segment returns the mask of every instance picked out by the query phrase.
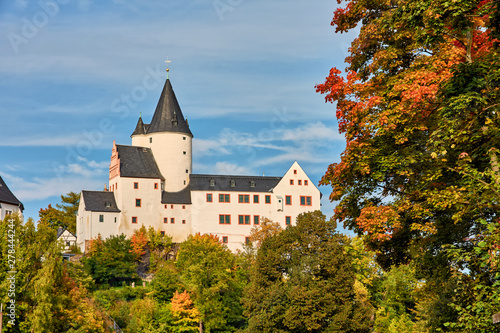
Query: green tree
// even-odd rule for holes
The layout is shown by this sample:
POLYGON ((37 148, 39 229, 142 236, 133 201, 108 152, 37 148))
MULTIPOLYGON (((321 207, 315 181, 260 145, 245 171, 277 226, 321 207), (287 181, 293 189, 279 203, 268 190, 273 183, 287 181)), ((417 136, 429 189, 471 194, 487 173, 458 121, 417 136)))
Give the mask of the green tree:
POLYGON ((131 244, 131 240, 127 239, 124 234, 117 236, 112 236, 105 240, 101 239, 100 235, 95 239, 91 240, 90 248, 82 259, 85 269, 99 285, 117 285, 126 281, 130 282, 138 279, 136 271, 136 258, 131 244))
POLYGON ((153 295, 156 300, 162 302, 170 302, 175 292, 179 292, 185 290, 185 288, 181 281, 180 274, 173 262, 166 262, 157 270, 152 281, 152 287, 154 291, 153 295))
POLYGON ((69 231, 74 234, 76 234, 76 216, 79 206, 80 194, 70 192, 65 196, 61 195, 62 204, 56 204, 57 209, 50 205, 45 209, 40 209, 39 213, 40 221, 41 222, 46 224, 57 230, 60 227, 69 231))
POLYGON ((94 306, 88 295, 88 290, 93 284, 92 280, 84 271, 81 265, 63 262, 61 245, 56 242, 56 231, 44 223, 39 223, 36 228, 31 218, 24 225, 18 215, 10 215, 0 225, 0 299, 4 305, 11 299, 15 299, 16 317, 15 325, 10 325, 7 321, 4 311, 4 328, 7 327, 9 332, 105 332, 103 316, 94 306), (15 278, 15 295, 9 291, 12 279, 15 278), (9 234, 15 236, 9 239, 9 234))
MULTIPOLYGON (((460 309, 467 309, 478 294, 470 290, 462 297, 454 293, 464 276, 478 282, 477 288, 489 288, 498 281, 497 269, 485 269, 475 249, 490 233, 486 226, 497 224, 500 211, 498 152, 500 144, 500 90, 500 66, 498 48, 498 2, 493 0, 477 1, 462 0, 452 1, 383 1, 351 0, 335 12, 332 22, 338 32, 348 31, 359 25, 359 35, 352 43, 345 74, 334 67, 324 83, 317 86, 318 91, 325 94, 327 101, 336 103, 339 131, 345 134, 347 144, 340 163, 330 165, 321 183, 332 186, 331 200, 339 200, 334 217, 348 228, 365 235, 368 246, 376 252, 379 264, 385 269, 411 262, 417 269, 417 278, 426 280, 429 330, 449 330, 454 322, 461 319, 460 309), (457 251, 462 256, 450 256, 450 250, 457 251), (452 307, 449 300, 453 298, 458 302, 452 307)), ((472 327, 474 321, 473 316, 468 321, 472 327)))
POLYGON ((242 314, 243 310, 240 301, 243 286, 243 282, 239 280, 238 268, 235 264, 236 257, 226 246, 222 244, 216 236, 195 234, 180 245, 176 263, 183 283, 192 297, 194 303, 200 314, 200 331, 213 332, 233 332, 245 324, 245 320, 242 314))
POLYGON ((325 220, 325 216, 319 211, 298 215, 296 226, 291 226, 279 233, 264 239, 258 251, 249 287, 246 289, 244 302, 249 322, 247 332, 370 332, 370 323, 371 308, 359 300, 354 289, 355 277, 350 256, 345 253, 344 246, 347 240, 336 232, 336 224, 325 220))

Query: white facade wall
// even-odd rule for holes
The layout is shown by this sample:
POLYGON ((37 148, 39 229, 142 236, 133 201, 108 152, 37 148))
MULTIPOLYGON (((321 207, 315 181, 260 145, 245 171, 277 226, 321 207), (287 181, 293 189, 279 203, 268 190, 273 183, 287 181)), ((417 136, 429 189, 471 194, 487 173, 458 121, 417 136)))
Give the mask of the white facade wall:
POLYGON ((134 230, 139 229, 143 226, 155 225, 161 219, 160 211, 162 191, 161 190, 161 180, 159 179, 115 177, 117 178, 118 190, 115 190, 115 199, 118 207, 121 211, 118 227, 118 232, 129 236, 133 234, 134 230), (140 200, 140 206, 135 205, 137 200, 140 200))
POLYGON ((135 230, 140 229, 143 224, 146 228, 153 227, 159 231, 163 231, 167 234, 173 237, 174 242, 185 240, 186 234, 191 234, 191 205, 181 204, 170 204, 166 205, 161 203, 162 196, 161 183, 160 179, 115 177, 109 181, 113 186, 117 205, 121 211, 117 232, 131 236, 135 230), (141 207, 136 207, 136 199, 141 199, 141 207), (132 217, 136 217, 137 223, 132 223, 132 217), (135 188, 135 183, 137 183, 138 188, 135 188), (164 222, 167 217, 167 223, 164 222))
POLYGON ((159 169, 165 180, 165 190, 169 192, 178 192, 185 188, 189 183, 189 176, 192 172, 192 139, 190 135, 184 133, 160 132, 143 135, 134 135, 132 138, 132 145, 151 148, 159 169))
POLYGON ((77 240, 77 244, 81 251, 85 252, 85 242, 94 238, 97 238, 100 234, 102 239, 108 238, 112 235, 119 235, 118 228, 118 223, 120 219, 120 213, 114 212, 94 212, 85 210, 85 204, 82 196, 80 201, 77 218, 77 229, 76 234, 77 240), (101 220, 101 215, 102 217, 102 223, 101 220))
POLYGON ((63 244, 65 248, 64 249, 65 251, 69 251, 69 248, 73 245, 75 245, 77 240, 76 237, 67 230, 63 230, 65 231, 59 236, 58 241, 62 243, 63 244))
POLYGON ((6 216, 10 214, 15 213, 19 214, 20 218, 23 219, 23 215, 21 209, 20 211, 19 206, 10 204, 8 203, 2 203, 4 202, 0 203, 0 220, 4 221, 3 220, 6 216))
POLYGON ((160 210, 161 214, 161 220, 157 224, 152 226, 157 230, 164 231, 164 233, 173 237, 173 242, 179 243, 185 240, 188 235, 192 234, 192 219, 191 215, 192 209, 192 205, 178 204, 164 204, 160 210))

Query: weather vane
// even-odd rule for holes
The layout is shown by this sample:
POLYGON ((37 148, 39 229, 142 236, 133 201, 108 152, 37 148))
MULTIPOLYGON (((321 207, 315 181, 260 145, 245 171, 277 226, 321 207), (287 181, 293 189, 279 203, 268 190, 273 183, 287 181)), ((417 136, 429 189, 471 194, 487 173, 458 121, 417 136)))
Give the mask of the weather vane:
POLYGON ((171 63, 171 60, 168 60, 168 56, 167 55, 167 60, 165 60, 165 62, 167 65, 166 71, 167 73, 167 80, 169 77, 169 63, 171 63))

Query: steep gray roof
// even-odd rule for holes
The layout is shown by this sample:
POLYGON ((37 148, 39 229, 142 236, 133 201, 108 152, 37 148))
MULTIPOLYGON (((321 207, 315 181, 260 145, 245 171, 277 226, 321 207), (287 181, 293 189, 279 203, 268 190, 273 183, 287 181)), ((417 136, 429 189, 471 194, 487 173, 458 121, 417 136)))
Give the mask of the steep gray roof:
POLYGON ((272 192, 272 190, 280 181, 282 177, 249 176, 214 175, 192 174, 190 177, 190 186, 193 191, 199 190, 204 191, 228 191, 251 192, 272 192), (214 186, 210 185, 213 180, 214 186))
POLYGON ((190 130, 187 122, 182 113, 169 79, 167 79, 160 97, 154 114, 152 120, 147 129, 147 134, 158 132, 173 132, 184 133, 192 137, 193 135, 190 130))
POLYGON ((22 212, 24 210, 24 206, 23 205, 9 189, 4 181, 0 175, 0 203, 2 202, 10 204, 19 206, 22 212))
POLYGON ((100 212, 120 212, 117 206, 114 194, 114 192, 106 191, 86 191, 82 191, 82 196, 85 206, 85 210, 89 211, 100 212))
POLYGON ((162 204, 191 204, 191 191, 189 186, 187 187, 181 191, 177 192, 169 192, 163 191, 162 194, 162 204))
POLYGON ((140 147, 134 146, 116 145, 120 162, 120 174, 122 177, 143 178, 147 178, 164 179, 157 165, 156 161, 150 148, 140 147))
POLYGON ((141 116, 140 115, 138 122, 134 131, 131 136, 137 135, 146 134, 145 124, 144 124, 141 116))

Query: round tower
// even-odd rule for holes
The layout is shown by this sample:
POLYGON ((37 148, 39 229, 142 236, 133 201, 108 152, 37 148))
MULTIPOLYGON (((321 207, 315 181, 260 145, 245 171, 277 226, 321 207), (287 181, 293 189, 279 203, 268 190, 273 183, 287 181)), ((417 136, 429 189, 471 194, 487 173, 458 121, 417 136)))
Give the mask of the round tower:
POLYGON ((161 95, 151 122, 150 124, 145 124, 140 116, 135 131, 131 136, 133 146, 147 147, 151 148, 158 167, 164 178, 164 190, 168 192, 179 192, 189 185, 190 174, 192 173, 192 141, 193 135, 191 132, 187 121, 183 115, 173 90, 169 79, 167 78, 161 95))

